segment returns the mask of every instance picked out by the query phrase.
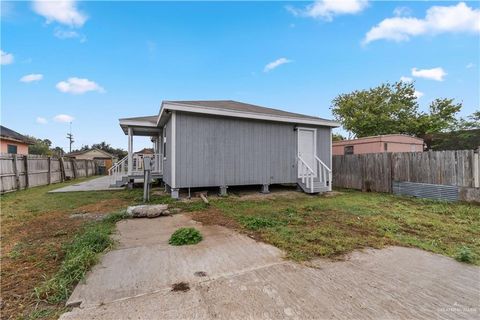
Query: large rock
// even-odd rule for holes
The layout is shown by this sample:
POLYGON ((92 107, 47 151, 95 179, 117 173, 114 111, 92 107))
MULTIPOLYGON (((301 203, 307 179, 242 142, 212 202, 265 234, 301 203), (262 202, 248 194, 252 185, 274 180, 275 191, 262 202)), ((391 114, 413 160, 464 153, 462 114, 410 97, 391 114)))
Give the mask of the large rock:
POLYGON ((127 215, 134 218, 154 218, 154 217, 170 215, 170 212, 166 209, 168 209, 168 205, 166 204, 161 204, 157 205, 147 205, 129 206, 127 209, 127 215))

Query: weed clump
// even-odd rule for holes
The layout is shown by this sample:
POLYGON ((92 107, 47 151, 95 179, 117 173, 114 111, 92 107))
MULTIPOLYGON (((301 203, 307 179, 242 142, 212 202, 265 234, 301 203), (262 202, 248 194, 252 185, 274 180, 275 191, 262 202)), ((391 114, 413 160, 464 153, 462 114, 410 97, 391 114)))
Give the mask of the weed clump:
POLYGON ((276 220, 272 218, 266 217, 244 216, 245 217, 241 217, 241 222, 245 228, 252 230, 257 230, 272 227, 279 225, 279 221, 276 220))
POLYGON ((465 246, 462 246, 458 251, 456 256, 455 257, 456 260, 462 262, 469 263, 473 263, 475 258, 474 254, 469 247, 465 246))
POLYGON ((181 228, 175 231, 172 235, 169 240, 169 244, 177 246, 186 245, 191 245, 199 243, 203 238, 201 234, 197 229, 193 228, 189 227, 191 228, 181 228))

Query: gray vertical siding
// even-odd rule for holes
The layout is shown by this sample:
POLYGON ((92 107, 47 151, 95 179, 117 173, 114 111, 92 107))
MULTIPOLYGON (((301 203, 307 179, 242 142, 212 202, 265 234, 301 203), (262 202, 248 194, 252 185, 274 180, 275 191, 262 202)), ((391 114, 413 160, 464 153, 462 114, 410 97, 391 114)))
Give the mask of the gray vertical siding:
MULTIPOLYGON (((172 118, 170 117, 166 124, 166 156, 164 161, 163 172, 163 179, 165 183, 171 186, 171 169, 172 161, 171 163, 172 147, 171 143, 172 133, 172 118)), ((163 149, 163 144, 162 147, 163 149)))
POLYGON ((330 157, 331 149, 331 128, 327 127, 317 127, 317 155, 329 168, 333 167, 331 165, 331 155, 330 157))
MULTIPOLYGON (((297 179, 296 159, 297 149, 297 133, 294 129, 295 124, 262 121, 234 118, 218 117, 178 112, 176 118, 176 187, 206 187, 210 186, 287 183, 295 183, 297 179)), ((330 128, 317 127, 317 154, 326 164, 330 166, 330 128)), ((169 159, 169 139, 171 131, 171 120, 167 125, 167 159, 165 165, 164 179, 167 184, 171 183, 169 159)))

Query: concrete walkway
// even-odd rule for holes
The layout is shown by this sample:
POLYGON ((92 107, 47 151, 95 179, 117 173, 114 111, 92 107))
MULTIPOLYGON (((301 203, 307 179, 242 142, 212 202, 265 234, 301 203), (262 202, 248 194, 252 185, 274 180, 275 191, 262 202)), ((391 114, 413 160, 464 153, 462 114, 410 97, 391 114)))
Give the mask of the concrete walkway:
POLYGON ((93 191, 102 191, 117 190, 121 190, 124 188, 110 187, 111 181, 111 176, 102 176, 102 177, 75 184, 57 189, 51 191, 48 193, 70 192, 93 191))
POLYGON ((345 261, 333 262, 318 259, 308 266, 284 260, 280 250, 219 226, 203 226, 190 220, 186 214, 154 219, 123 220, 118 225, 118 248, 107 253, 88 276, 85 283, 79 284, 68 301, 69 306, 77 306, 70 312, 62 315, 61 319, 291 319, 474 319, 479 317, 480 268, 459 263, 449 258, 410 248, 392 247, 381 250, 367 250, 349 255, 345 261), (198 245, 177 247, 168 245, 168 237, 180 226, 196 226, 205 237, 198 245), (173 291, 172 285, 183 281, 190 288, 185 291, 173 291))

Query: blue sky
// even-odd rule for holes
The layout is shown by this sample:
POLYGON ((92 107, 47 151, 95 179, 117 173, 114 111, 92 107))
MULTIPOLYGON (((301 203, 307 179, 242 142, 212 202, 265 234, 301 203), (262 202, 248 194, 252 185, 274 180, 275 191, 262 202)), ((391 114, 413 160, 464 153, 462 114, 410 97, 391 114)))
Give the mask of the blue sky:
MULTIPOLYGON (((302 113, 331 118, 330 105, 333 98, 339 94, 399 80, 401 76, 414 80, 420 96, 419 102, 423 109, 436 97, 448 97, 463 102, 462 117, 479 109, 480 6, 478 2, 369 2, 362 0, 349 0, 341 6, 327 2, 77 2, 70 0, 58 6, 46 6, 41 2, 2 2, 1 31, 1 124, 22 133, 52 140, 54 144, 68 149, 67 133, 69 116, 73 118, 74 148, 106 140, 116 147, 126 147, 127 141, 118 124, 118 118, 157 114, 161 100, 230 99, 302 113)), ((146 138, 136 138, 135 147, 151 146, 146 138)))

